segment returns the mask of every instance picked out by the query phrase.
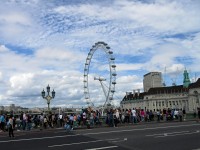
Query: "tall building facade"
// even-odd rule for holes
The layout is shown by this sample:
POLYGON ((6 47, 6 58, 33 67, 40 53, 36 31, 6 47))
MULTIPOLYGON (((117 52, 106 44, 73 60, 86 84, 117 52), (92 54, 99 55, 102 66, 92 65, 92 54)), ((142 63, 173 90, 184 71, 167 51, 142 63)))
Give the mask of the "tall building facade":
POLYGON ((146 74, 145 73, 143 80, 143 82, 144 92, 149 92, 147 91, 151 88, 160 87, 164 86, 162 84, 162 73, 160 72, 151 72, 146 74))

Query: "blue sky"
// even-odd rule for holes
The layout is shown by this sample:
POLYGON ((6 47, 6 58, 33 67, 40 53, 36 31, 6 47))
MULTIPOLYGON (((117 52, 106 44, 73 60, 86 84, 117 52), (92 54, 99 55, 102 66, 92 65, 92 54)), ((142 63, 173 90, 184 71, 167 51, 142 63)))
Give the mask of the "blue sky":
MULTIPOLYGON (((81 107, 86 105, 83 92, 83 71, 86 57, 93 44, 99 41, 104 41, 109 45, 114 53, 117 73, 117 79, 116 92, 114 96, 114 103, 118 104, 123 97, 125 92, 139 89, 143 90, 143 75, 151 71, 159 71, 163 73, 166 84, 170 86, 175 79, 177 84, 182 84, 183 78, 183 71, 186 67, 190 74, 191 81, 195 81, 195 77, 200 77, 199 61, 200 59, 200 0, 108 0, 50 0, 2 0, 0 7, 0 105, 5 105, 14 104, 26 107, 46 107, 46 102, 40 97, 40 92, 49 84, 56 92, 56 97, 51 103, 52 106, 69 107, 81 107)), ((92 60, 90 79, 91 99, 95 105, 103 104, 105 98, 100 85, 96 81, 92 80, 95 75, 101 75, 107 78, 108 70, 106 55, 99 49, 92 60)))

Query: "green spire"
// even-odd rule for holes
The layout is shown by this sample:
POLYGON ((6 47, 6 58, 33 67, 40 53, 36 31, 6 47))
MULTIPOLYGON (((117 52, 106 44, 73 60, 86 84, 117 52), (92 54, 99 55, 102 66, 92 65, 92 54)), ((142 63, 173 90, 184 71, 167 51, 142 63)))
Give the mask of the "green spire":
POLYGON ((185 68, 183 75, 184 75, 183 86, 184 87, 186 87, 187 88, 191 82, 190 83, 189 74, 185 68))

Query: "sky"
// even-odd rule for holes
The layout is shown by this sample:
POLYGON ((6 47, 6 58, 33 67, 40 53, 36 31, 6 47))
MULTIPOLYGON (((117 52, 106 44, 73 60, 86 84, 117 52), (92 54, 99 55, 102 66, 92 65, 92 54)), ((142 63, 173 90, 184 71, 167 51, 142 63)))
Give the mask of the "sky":
MULTIPOLYGON (((167 86, 171 86, 173 82, 180 86, 183 82, 183 72, 185 68, 188 70, 191 81, 194 82, 200 75, 199 61, 200 61, 200 0, 95 0, 0 0, 0 105, 7 106, 11 104, 24 107, 47 107, 46 101, 41 96, 41 92, 49 84, 52 92, 53 88, 56 93, 55 98, 51 100, 51 107, 83 107, 87 106, 84 96, 83 82, 84 68, 88 53, 94 44, 99 41, 103 41, 108 44, 113 52, 115 59, 117 78, 113 103, 118 105, 126 93, 138 89, 143 92, 143 75, 149 72, 154 71, 162 72, 163 76, 163 80, 167 86)), ((93 80, 94 76, 103 76, 106 80, 104 84, 108 89, 109 73, 109 65, 108 56, 100 47, 95 53, 91 61, 88 79, 91 100, 96 106, 104 104, 105 98, 101 85, 98 81, 93 80)))

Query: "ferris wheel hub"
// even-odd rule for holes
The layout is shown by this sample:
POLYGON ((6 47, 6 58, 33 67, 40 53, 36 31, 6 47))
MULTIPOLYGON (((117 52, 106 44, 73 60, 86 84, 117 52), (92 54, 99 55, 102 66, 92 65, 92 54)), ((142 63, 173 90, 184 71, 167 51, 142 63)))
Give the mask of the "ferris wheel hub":
POLYGON ((106 79, 102 77, 94 77, 94 80, 105 81, 106 81, 106 79))

